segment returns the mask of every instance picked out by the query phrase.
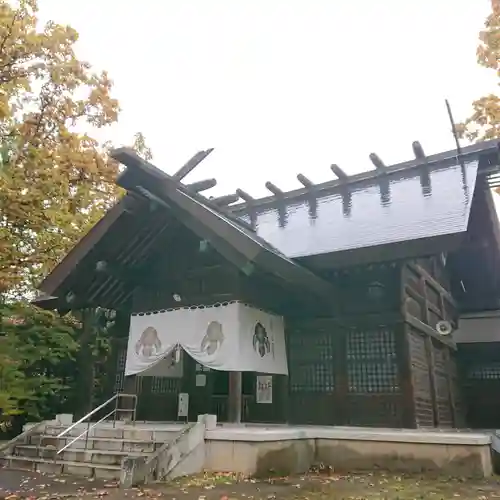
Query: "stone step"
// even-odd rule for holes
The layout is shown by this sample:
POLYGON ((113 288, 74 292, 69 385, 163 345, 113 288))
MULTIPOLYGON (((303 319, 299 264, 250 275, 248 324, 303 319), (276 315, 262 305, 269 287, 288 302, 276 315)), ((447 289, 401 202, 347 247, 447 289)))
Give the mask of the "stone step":
POLYGON ((28 444, 33 445, 53 446, 59 449, 70 443, 68 449, 75 450, 90 449, 113 450, 131 452, 152 452, 165 442, 160 442, 145 440, 133 439, 111 438, 85 437, 71 443, 74 437, 68 437, 58 438, 54 436, 42 435, 36 435, 30 437, 28 444))
POLYGON ((96 449, 88 450, 73 450, 67 449, 63 451, 58 455, 57 448, 32 445, 19 445, 15 447, 15 452, 12 456, 28 458, 39 458, 49 460, 54 460, 66 462, 75 462, 91 464, 108 465, 120 465, 124 457, 131 457, 148 456, 152 453, 122 451, 112 450, 100 450, 96 449))
POLYGON ((65 474, 92 478, 107 479, 120 479, 121 465, 114 465, 79 462, 60 460, 49 460, 41 458, 16 456, 11 455, 2 458, 2 463, 10 468, 15 469, 26 470, 50 474, 65 474))
MULTIPOLYGON (((102 427, 97 426, 88 430, 88 437, 106 438, 147 441, 166 442, 172 439, 179 432, 177 429, 167 430, 158 430, 128 427, 124 428, 102 427)), ((47 436, 51 436, 55 437, 62 433, 66 428, 58 426, 47 426, 42 434, 47 436)), ((87 430, 87 424, 82 424, 70 430, 64 437, 77 437, 87 430)))

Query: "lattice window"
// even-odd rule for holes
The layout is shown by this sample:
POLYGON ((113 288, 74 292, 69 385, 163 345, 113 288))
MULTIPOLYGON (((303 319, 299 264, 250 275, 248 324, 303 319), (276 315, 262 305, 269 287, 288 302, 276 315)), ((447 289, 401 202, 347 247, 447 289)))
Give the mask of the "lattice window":
POLYGON ((492 365, 480 366, 475 366, 470 369, 467 374, 467 379, 486 380, 496 380, 500 379, 500 364, 490 364, 492 365))
POLYGON ((115 382, 114 391, 115 393, 119 392, 123 392, 124 388, 124 379, 126 359, 126 348, 123 348, 118 352, 116 369, 115 382))
POLYGON ((152 377, 151 384, 151 392, 156 394, 175 393, 177 392, 179 383, 179 378, 157 377, 152 377))
POLYGON ((387 330, 379 330, 377 331, 351 331, 347 336, 347 363, 348 389, 350 393, 393 393, 399 391, 398 372, 394 332, 387 330))
POLYGON ((312 334, 305 332, 295 332, 290 339, 290 388, 292 392, 334 392, 335 386, 334 338, 331 333, 323 332, 319 332, 312 334))

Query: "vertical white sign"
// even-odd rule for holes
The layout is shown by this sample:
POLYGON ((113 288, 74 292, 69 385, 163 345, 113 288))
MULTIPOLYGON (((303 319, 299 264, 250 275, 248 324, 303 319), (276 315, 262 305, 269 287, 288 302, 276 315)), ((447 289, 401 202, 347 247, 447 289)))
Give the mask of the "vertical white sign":
POLYGON ((181 417, 188 418, 189 400, 189 394, 187 393, 179 393, 178 398, 178 417, 181 417))
POLYGON ((256 402, 262 404, 272 404, 272 375, 266 375, 264 376, 257 376, 256 381, 256 402))

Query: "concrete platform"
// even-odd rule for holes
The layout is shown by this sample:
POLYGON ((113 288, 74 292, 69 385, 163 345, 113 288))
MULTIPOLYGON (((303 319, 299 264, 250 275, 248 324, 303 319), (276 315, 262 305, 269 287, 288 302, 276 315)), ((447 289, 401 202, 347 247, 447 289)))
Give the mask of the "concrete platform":
MULTIPOLYGON (((217 424, 215 428, 205 430, 205 454, 204 469, 208 471, 240 473, 251 476, 263 476, 275 473, 283 475, 306 472, 310 467, 320 463, 340 471, 385 470, 403 472, 420 472, 431 471, 449 475, 486 477, 492 474, 491 433, 462 430, 424 429, 386 429, 333 426, 297 426, 254 424, 217 424)), ((134 441, 146 451, 146 442, 162 442, 181 430, 185 424, 168 422, 137 422, 133 425, 121 422, 106 422, 99 425, 93 430, 90 441, 102 443, 99 448, 107 448, 106 441, 116 450, 116 441, 128 441, 127 449, 135 449, 131 445, 134 441)), ((64 427, 48 424, 44 434, 57 435, 64 427)), ((86 426, 78 426, 71 434, 78 435, 86 426)))
POLYGON ((271 469, 280 474, 290 474, 304 472, 314 465, 320 463, 340 471, 382 470, 408 472, 432 471, 451 475, 487 477, 492 474, 491 435, 487 433, 429 430, 373 429, 349 427, 317 427, 313 426, 293 427, 262 426, 228 427, 222 426, 206 432, 206 447, 205 469, 212 471, 227 471, 259 476, 268 474, 271 469))

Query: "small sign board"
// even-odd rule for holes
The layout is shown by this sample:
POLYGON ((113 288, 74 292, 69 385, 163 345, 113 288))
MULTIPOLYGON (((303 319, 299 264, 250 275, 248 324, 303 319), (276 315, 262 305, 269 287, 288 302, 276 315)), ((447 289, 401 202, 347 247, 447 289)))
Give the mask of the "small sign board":
POLYGON ((256 402, 260 404, 272 404, 272 375, 266 375, 264 376, 257 376, 256 381, 256 402))
POLYGON ((206 378, 207 376, 203 373, 198 373, 197 375, 196 373, 195 384, 198 387, 205 387, 206 385, 206 378))
POLYGON ((179 393, 178 398, 178 417, 181 417, 188 418, 189 400, 189 394, 187 393, 179 393))

